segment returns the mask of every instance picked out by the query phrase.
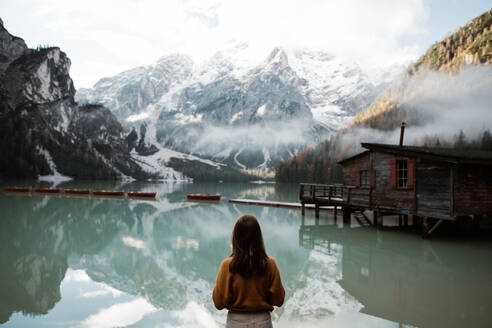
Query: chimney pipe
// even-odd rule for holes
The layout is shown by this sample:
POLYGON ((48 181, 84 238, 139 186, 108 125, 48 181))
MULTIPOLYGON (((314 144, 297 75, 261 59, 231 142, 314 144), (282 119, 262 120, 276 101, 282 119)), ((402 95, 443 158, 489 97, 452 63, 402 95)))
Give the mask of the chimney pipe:
POLYGON ((402 122, 401 125, 400 140, 399 145, 400 147, 403 146, 404 132, 406 123, 404 122, 402 122))

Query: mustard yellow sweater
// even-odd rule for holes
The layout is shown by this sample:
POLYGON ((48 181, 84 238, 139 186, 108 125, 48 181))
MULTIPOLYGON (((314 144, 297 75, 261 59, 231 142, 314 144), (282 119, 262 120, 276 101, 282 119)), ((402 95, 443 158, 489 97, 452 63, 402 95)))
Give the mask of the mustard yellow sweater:
POLYGON ((229 264, 233 258, 229 257, 222 261, 220 266, 212 296, 216 308, 219 310, 226 308, 233 312, 247 312, 272 311, 274 306, 282 306, 284 300, 285 292, 281 280, 279 269, 274 259, 269 257, 268 269, 265 275, 261 276, 255 276, 246 278, 238 274, 232 274, 229 270, 229 264))

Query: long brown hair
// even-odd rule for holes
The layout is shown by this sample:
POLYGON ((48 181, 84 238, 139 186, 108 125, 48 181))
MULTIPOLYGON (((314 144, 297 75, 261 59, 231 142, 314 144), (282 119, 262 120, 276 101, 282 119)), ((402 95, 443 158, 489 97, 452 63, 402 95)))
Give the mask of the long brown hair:
POLYGON ((248 277, 255 275, 262 275, 266 273, 268 262, 268 257, 265 248, 260 226, 255 216, 246 214, 248 215, 243 215, 237 219, 232 234, 232 259, 229 266, 230 273, 237 273, 243 276, 248 277))

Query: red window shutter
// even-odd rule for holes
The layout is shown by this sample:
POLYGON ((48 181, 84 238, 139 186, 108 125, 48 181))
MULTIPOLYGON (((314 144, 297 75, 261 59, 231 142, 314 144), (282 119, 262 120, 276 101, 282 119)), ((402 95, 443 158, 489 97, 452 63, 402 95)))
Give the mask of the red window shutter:
POLYGON ((407 162, 408 176, 407 187, 410 189, 414 188, 415 184, 415 160, 413 159, 409 159, 407 162))
POLYGON ((371 188, 375 188, 376 184, 376 172, 375 170, 371 170, 370 173, 370 186, 371 188))
POLYGON ((397 186, 397 180, 396 163, 396 159, 392 159, 390 163, 390 182, 391 188, 396 188, 397 186))
POLYGON ((360 180, 361 174, 361 172, 359 171, 357 171, 355 177, 355 185, 356 187, 360 187, 361 183, 361 178, 360 180))

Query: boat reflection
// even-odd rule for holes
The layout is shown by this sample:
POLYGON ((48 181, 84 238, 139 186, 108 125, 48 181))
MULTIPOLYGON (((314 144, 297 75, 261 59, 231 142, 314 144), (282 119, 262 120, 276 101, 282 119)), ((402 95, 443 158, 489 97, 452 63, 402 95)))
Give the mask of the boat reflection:
MULTIPOLYGON (((338 226, 323 224, 334 221, 331 212, 322 212, 320 220, 315 220, 312 212, 306 213, 305 221, 313 225, 301 224, 300 211, 228 203, 224 201, 214 204, 187 203, 187 193, 223 193, 226 199, 238 197, 245 190, 265 191, 272 198, 290 197, 289 192, 276 189, 272 195, 269 188, 216 184, 210 187, 197 184, 172 187, 144 186, 142 190, 158 191, 158 201, 132 200, 117 201, 93 198, 58 198, 34 195, 30 197, 0 195, 1 220, 0 225, 0 322, 16 325, 14 311, 34 316, 41 315, 50 322, 60 322, 60 317, 49 317, 56 311, 81 302, 79 298, 66 297, 79 291, 60 288, 69 272, 82 273, 95 284, 145 301, 157 311, 183 311, 192 301, 217 322, 225 321, 223 313, 216 312, 210 297, 220 261, 230 254, 230 236, 236 218, 245 213, 256 215, 260 220, 268 253, 276 258, 282 273, 282 279, 287 292, 284 306, 274 311, 273 318, 280 327, 319 326, 392 327, 396 324, 424 327, 488 326, 492 306, 488 297, 491 293, 492 265, 487 254, 492 244, 487 241, 452 243, 435 240, 425 241, 413 234, 396 233, 368 228, 350 228, 338 221, 338 226)), ((100 309, 86 305, 83 320, 100 309)), ((79 188, 88 186, 72 185, 79 188)))
MULTIPOLYGON (((34 316, 47 314, 64 297, 60 287, 69 269, 82 272, 95 283, 99 283, 127 294, 143 298, 159 309, 173 310, 182 309, 191 301, 201 304, 211 313, 215 313, 210 295, 220 261, 230 253, 230 236, 235 219, 246 211, 262 219, 262 226, 265 230, 279 233, 266 233, 265 241, 271 254, 277 257, 279 265, 285 268, 283 272, 287 288, 294 280, 307 252, 291 242, 296 239, 298 215, 296 211, 239 206, 225 202, 213 204, 186 203, 186 193, 200 190, 211 191, 200 185, 182 185, 170 190, 158 190, 158 201, 140 200, 117 200, 95 198, 58 198, 34 195, 29 197, 3 195, 0 199, 2 219, 0 223, 0 293, 0 323, 6 323, 15 311, 34 316)), ((228 197, 236 197, 244 189, 224 184, 213 186, 228 197)), ((249 189, 261 189, 264 187, 252 185, 249 189)), ((80 189, 86 185, 72 185, 80 189)), ((142 190, 156 190, 149 187, 142 190)))

